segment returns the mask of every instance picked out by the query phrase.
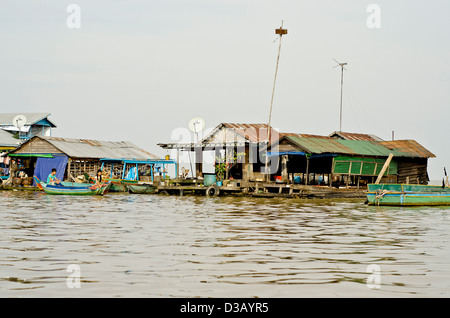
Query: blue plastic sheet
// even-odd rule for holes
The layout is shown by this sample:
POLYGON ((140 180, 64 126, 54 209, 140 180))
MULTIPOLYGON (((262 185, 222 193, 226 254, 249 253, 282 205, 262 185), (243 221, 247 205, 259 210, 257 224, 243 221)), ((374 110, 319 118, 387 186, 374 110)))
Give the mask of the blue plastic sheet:
MULTIPOLYGON (((48 176, 53 168, 57 168, 56 177, 57 179, 63 181, 65 169, 68 161, 68 156, 60 156, 54 155, 54 158, 37 158, 36 166, 34 173, 35 176, 42 181, 46 182, 48 176)), ((36 186, 35 180, 32 185, 36 186)))
POLYGON ((136 174, 137 172, 136 167, 131 167, 133 168, 130 168, 127 174, 124 179, 127 180, 136 180, 136 174))

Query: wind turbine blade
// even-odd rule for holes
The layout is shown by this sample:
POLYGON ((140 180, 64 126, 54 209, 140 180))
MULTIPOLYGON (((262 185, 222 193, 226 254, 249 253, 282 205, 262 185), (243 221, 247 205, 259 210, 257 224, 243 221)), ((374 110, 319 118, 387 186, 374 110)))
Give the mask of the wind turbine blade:
POLYGON ((333 58, 333 59, 336 63, 340 64, 337 60, 333 58))

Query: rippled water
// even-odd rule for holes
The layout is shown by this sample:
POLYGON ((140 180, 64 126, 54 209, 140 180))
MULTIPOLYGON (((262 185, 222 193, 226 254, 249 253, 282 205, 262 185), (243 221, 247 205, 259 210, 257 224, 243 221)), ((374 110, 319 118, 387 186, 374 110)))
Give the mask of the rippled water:
POLYGON ((25 193, 17 191, 0 191, 0 297, 276 297, 394 297, 423 296, 450 297, 450 209, 442 207, 410 208, 382 207, 368 207, 360 200, 315 200, 184 197, 118 194, 90 197, 50 196, 42 193, 25 193), (69 288, 67 282, 73 273, 67 270, 72 263, 80 268, 80 288, 69 288), (380 288, 368 288, 367 279, 375 274, 368 270, 368 265, 374 265, 380 270, 380 288))

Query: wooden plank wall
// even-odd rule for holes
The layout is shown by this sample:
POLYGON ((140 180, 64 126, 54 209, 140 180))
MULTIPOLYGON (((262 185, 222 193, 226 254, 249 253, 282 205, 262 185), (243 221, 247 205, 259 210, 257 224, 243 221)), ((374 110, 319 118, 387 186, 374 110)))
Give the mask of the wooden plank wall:
POLYGON ((18 154, 25 153, 30 153, 34 154, 39 153, 51 153, 55 154, 58 153, 62 153, 61 151, 48 142, 44 140, 37 138, 22 146, 24 147, 21 148, 14 152, 14 153, 18 154))
POLYGON ((398 178, 397 183, 406 183, 415 184, 419 183, 420 184, 428 184, 429 180, 427 169, 427 159, 420 158, 418 159, 407 159, 399 160, 398 169, 398 178))

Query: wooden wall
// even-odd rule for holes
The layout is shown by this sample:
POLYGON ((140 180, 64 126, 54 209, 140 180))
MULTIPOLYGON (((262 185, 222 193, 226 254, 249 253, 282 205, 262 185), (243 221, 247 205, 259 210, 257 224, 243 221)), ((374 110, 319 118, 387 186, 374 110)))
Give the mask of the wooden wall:
POLYGON ((398 166, 397 183, 407 183, 407 177, 410 184, 428 184, 429 180, 427 169, 427 158, 405 158, 403 159, 398 159, 398 166))
POLYGON ((37 138, 34 139, 22 146, 21 148, 14 152, 15 154, 28 153, 36 154, 47 153, 54 153, 52 154, 62 153, 61 151, 48 142, 44 140, 37 138))

